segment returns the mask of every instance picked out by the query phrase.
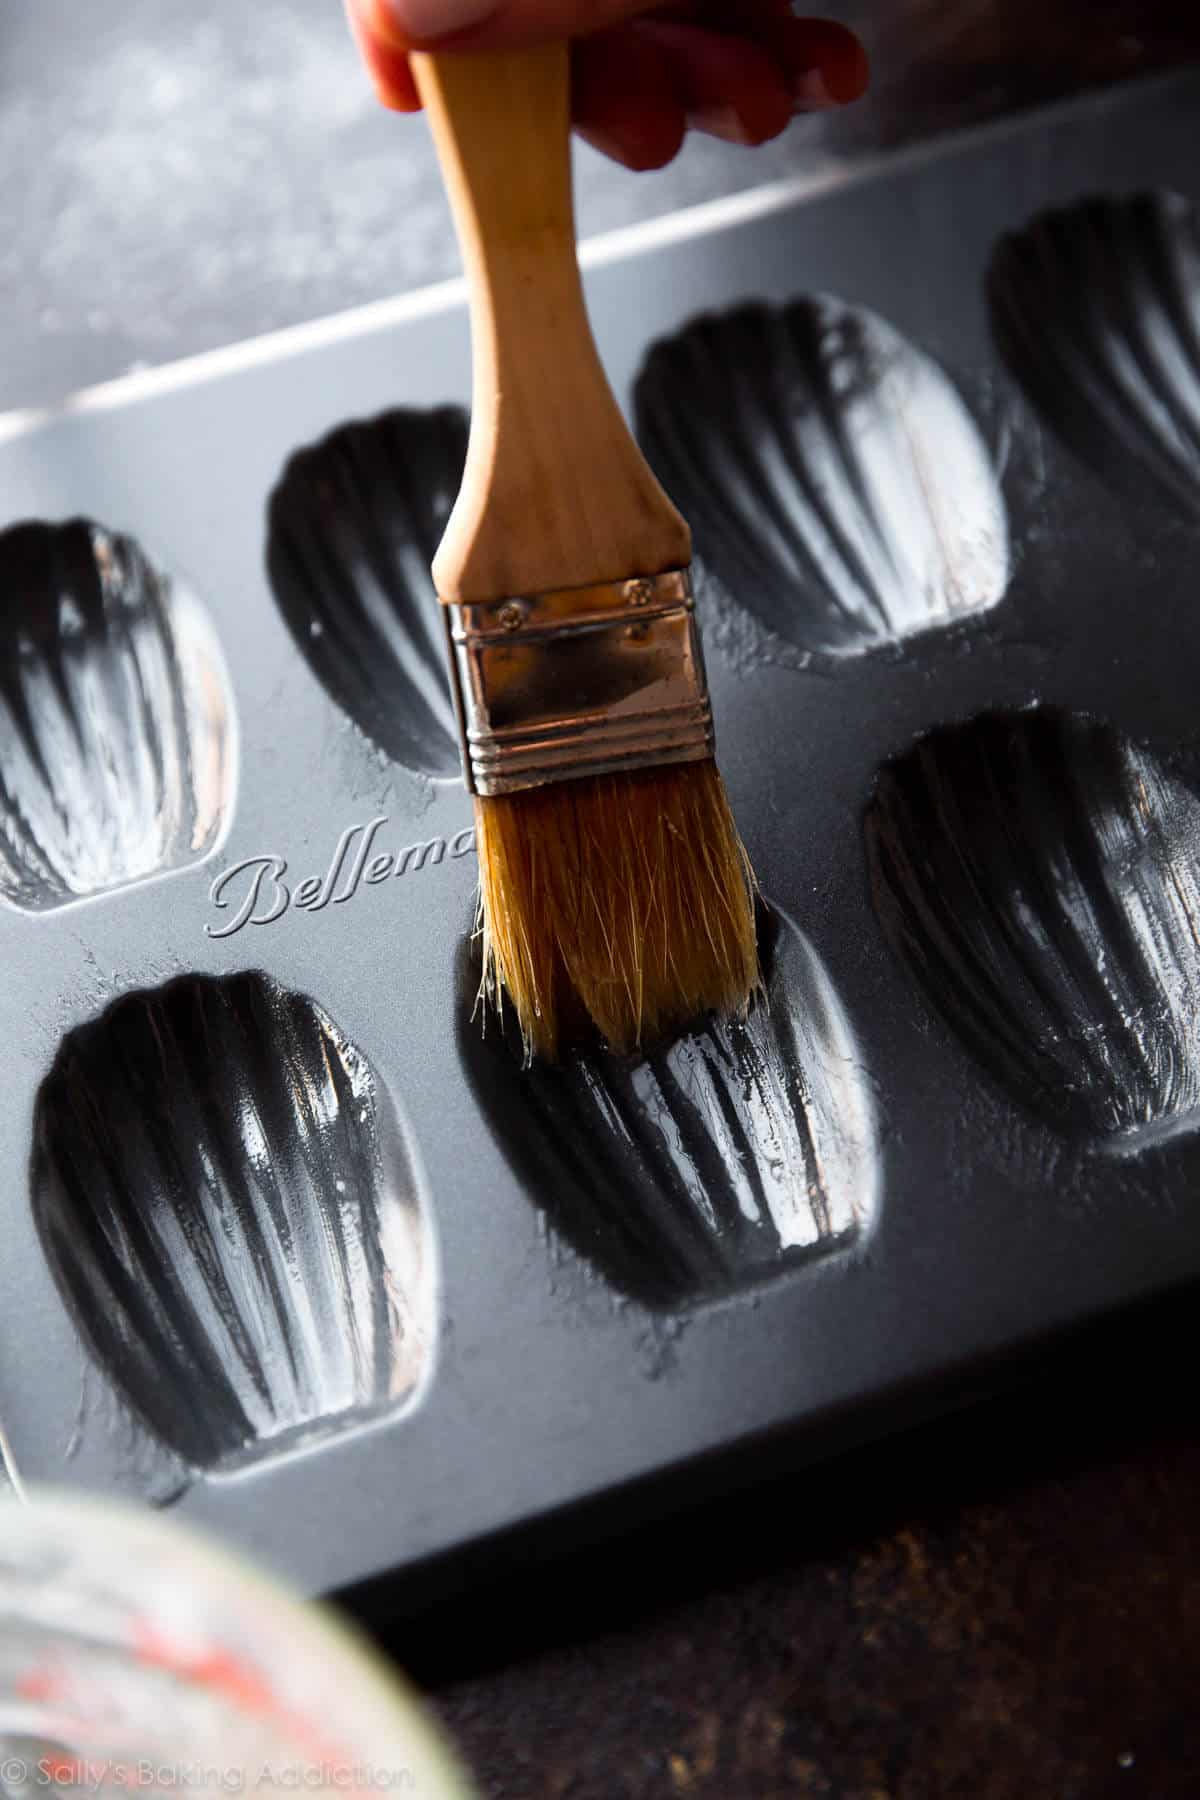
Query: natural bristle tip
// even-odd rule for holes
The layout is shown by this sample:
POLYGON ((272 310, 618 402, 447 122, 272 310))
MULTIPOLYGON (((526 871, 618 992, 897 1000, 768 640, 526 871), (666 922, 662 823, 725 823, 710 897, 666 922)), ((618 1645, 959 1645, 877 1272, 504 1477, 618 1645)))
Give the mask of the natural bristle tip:
POLYGON ((567 1038, 590 1023, 612 1048, 626 1053, 651 1044, 709 1014, 743 1014, 760 982, 755 926, 755 882, 718 770, 711 760, 648 771, 583 778, 476 802, 484 1000, 497 1007, 511 1003, 528 1053, 554 1058, 567 1038))

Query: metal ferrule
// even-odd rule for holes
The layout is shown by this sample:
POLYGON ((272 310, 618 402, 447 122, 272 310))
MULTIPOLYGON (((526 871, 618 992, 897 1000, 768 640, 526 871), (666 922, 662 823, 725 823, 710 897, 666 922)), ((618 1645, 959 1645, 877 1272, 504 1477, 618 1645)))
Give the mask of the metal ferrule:
POLYGON ((687 570, 484 604, 445 604, 468 790, 489 797, 582 776, 702 760, 714 754, 712 718, 690 579, 687 570))

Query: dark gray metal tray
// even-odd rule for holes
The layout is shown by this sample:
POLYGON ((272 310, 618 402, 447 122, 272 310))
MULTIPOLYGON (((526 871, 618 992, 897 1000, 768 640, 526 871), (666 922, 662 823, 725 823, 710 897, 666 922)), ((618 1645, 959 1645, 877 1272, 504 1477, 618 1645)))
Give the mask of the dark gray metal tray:
POLYGON ((695 524, 722 764, 762 882, 770 1006, 631 1064, 598 1053, 531 1075, 471 1018, 473 858, 426 568, 458 476, 470 359, 457 284, 95 391, 55 415, 0 418, 0 514, 33 525, 0 538, 0 1024, 8 1047, 0 1146, 11 1174, 0 1285, 0 1417, 20 1476, 176 1503, 316 1590, 353 1584, 786 1429, 800 1446, 880 1425, 1055 1332, 1200 1274, 1200 779, 1195 694, 1200 655, 1200 262, 1195 222, 1200 77, 1189 74, 903 156, 842 183, 768 189, 591 245, 587 281, 601 348, 654 461, 695 524))

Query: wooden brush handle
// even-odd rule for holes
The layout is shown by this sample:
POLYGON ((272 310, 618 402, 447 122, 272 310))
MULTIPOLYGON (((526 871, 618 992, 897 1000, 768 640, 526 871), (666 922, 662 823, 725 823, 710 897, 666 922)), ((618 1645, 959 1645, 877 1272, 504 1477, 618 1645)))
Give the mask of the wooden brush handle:
POLYGON ((569 143, 569 52, 565 44, 512 53, 416 55, 411 59, 452 204, 471 293, 474 375, 472 432, 462 490, 433 566, 438 593, 446 602, 481 602, 664 572, 691 562, 691 533, 656 481, 628 430, 604 373, 588 322, 576 255, 569 143))

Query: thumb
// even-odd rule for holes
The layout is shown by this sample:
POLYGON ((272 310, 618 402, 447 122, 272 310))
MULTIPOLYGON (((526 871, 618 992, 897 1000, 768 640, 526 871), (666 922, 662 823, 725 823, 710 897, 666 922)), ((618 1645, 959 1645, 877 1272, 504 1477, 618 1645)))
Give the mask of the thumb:
POLYGON ((366 10, 375 14, 375 28, 398 49, 433 45, 451 37, 481 46, 521 45, 597 32, 651 9, 656 0, 370 0, 366 10))

